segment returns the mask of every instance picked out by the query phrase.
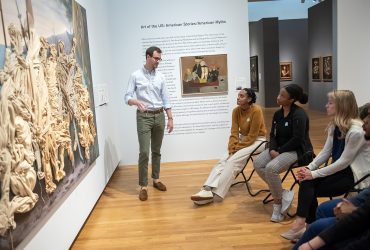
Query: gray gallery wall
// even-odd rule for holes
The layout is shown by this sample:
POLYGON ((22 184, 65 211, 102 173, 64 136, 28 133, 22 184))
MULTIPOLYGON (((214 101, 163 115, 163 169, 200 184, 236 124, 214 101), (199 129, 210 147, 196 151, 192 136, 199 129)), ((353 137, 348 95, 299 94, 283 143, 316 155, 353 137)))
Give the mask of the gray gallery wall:
POLYGON ((308 56, 308 19, 292 19, 288 20, 279 20, 279 52, 280 62, 292 62, 292 81, 281 81, 280 84, 281 87, 287 84, 294 83, 300 85, 307 93, 308 89, 308 69, 307 71, 308 64, 307 60, 308 56))
POLYGON ((276 96, 280 87, 290 83, 295 83, 301 86, 309 95, 309 105, 312 110, 325 111, 326 97, 327 93, 337 88, 336 79, 337 79, 336 68, 336 56, 334 48, 333 29, 333 16, 334 4, 332 0, 327 0, 308 9, 308 19, 303 19, 279 20, 276 18, 264 18, 257 22, 250 22, 249 36, 250 38, 250 56, 258 55, 260 76, 259 87, 260 89, 259 94, 260 104, 265 107, 276 107, 276 96), (333 81, 328 82, 320 81, 312 81, 311 71, 312 58, 321 57, 332 56, 333 66, 333 81), (292 81, 280 81, 279 70, 279 62, 292 62, 292 81))
POLYGON ((327 99, 327 93, 336 88, 336 71, 333 67, 333 82, 313 81, 311 76, 312 72, 311 66, 313 58, 332 55, 333 56, 332 61, 336 62, 336 57, 333 51, 333 42, 337 42, 333 40, 333 0, 327 0, 308 9, 308 57, 309 89, 309 107, 314 110, 325 111, 325 106, 327 99))
POLYGON ((279 91, 280 87, 290 83, 295 83, 301 86, 306 91, 308 91, 308 64, 307 60, 308 56, 308 19, 279 20, 276 18, 264 18, 257 22, 250 22, 249 30, 250 44, 250 56, 258 55, 258 64, 260 76, 259 84, 258 103, 265 107, 276 107, 276 97, 279 91), (292 77, 292 81, 284 81, 280 82, 279 65, 280 62, 292 62, 292 66, 293 72, 292 77))
POLYGON ((278 18, 262 18, 263 28, 263 38, 265 70, 265 83, 267 87, 265 89, 265 107, 277 107, 276 98, 280 89, 280 83, 279 85, 280 78, 279 55, 279 29, 278 18))
POLYGON ((264 18, 257 22, 251 22, 249 25, 250 49, 250 56, 258 56, 259 83, 258 102, 261 105, 265 107, 276 107, 276 97, 280 89, 279 78, 279 29, 278 18, 264 18))
POLYGON ((257 98, 257 104, 264 106, 265 102, 265 83, 264 78, 261 72, 265 71, 264 70, 263 50, 262 39, 263 39, 262 32, 262 22, 250 22, 249 25, 250 52, 250 56, 257 56, 258 58, 258 66, 259 90, 260 91, 256 92, 257 98))

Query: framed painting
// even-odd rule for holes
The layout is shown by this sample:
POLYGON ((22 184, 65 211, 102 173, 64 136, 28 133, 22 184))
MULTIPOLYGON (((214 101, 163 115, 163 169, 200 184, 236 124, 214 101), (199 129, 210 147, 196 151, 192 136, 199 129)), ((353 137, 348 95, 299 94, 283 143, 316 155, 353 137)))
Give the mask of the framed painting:
POLYGON ((312 81, 321 81, 321 58, 319 57, 315 58, 312 58, 312 81))
POLYGON ((0 36, 0 72, 2 81, 0 88, 0 110, 2 110, 0 122, 0 150, 3 161, 0 160, 0 189, 0 250, 17 249, 26 244, 25 240, 42 226, 56 209, 75 188, 99 155, 94 104, 86 15, 85 9, 74 0, 63 1, 55 0, 27 0, 25 1, 2 1, 1 12, 2 32, 0 36))
POLYGON ((291 81, 292 79, 292 62, 280 62, 280 80, 283 81, 291 81))
POLYGON ((331 82, 332 80, 332 56, 326 56, 324 57, 323 58, 323 81, 326 81, 331 82))
POLYGON ((203 55, 189 56, 181 57, 180 60, 182 96, 205 95, 219 94, 228 92, 228 81, 227 58, 227 54, 219 54, 215 55, 203 55))
POLYGON ((259 90, 258 73, 258 56, 254 56, 250 57, 250 73, 251 89, 252 89, 256 92, 260 91, 259 90))

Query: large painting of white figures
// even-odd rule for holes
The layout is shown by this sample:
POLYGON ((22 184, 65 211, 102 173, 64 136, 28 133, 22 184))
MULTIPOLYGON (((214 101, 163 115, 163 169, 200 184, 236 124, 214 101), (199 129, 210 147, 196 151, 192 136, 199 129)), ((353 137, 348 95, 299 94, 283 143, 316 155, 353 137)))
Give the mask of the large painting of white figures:
POLYGON ((50 212, 73 188, 99 154, 98 147, 94 105, 85 9, 73 0, 0 0, 1 13, 0 42, 0 185, 0 249, 11 249, 17 247, 34 230, 50 216, 50 212))

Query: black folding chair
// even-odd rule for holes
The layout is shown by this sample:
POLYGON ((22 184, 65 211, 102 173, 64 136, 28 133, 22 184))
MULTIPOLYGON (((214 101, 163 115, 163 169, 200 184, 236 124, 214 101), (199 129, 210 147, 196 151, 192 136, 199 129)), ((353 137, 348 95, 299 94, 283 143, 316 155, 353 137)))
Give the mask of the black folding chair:
POLYGON ((358 185, 366 179, 370 177, 370 173, 369 173, 367 174, 366 174, 361 178, 353 184, 353 185, 350 189, 350 190, 345 193, 344 197, 346 197, 351 193, 357 192, 357 193, 361 192, 364 188, 361 188, 357 187, 358 185))
POLYGON ((246 185, 248 193, 252 196, 255 196, 262 192, 269 192, 269 190, 267 189, 263 189, 256 191, 258 192, 253 193, 250 186, 249 182, 253 175, 255 171, 254 167, 248 178, 247 179, 244 173, 244 170, 250 161, 253 162, 253 158, 258 155, 260 154, 260 152, 256 152, 258 149, 264 145, 265 145, 265 149, 267 147, 268 143, 268 141, 264 140, 252 151, 246 162, 246 163, 243 168, 237 175, 235 178, 236 179, 241 174, 244 180, 236 182, 231 185, 232 186, 242 183, 243 183, 246 185))

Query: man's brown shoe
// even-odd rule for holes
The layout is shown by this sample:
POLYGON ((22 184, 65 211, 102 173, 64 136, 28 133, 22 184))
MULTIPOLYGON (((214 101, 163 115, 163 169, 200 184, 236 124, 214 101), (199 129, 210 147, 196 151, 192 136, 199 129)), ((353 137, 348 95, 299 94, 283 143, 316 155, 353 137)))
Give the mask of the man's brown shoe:
POLYGON ((146 201, 148 199, 148 195, 147 190, 142 188, 139 193, 139 199, 142 201, 146 201))
POLYGON ((167 190, 165 185, 161 182, 153 182, 153 187, 161 191, 165 191, 167 190))

